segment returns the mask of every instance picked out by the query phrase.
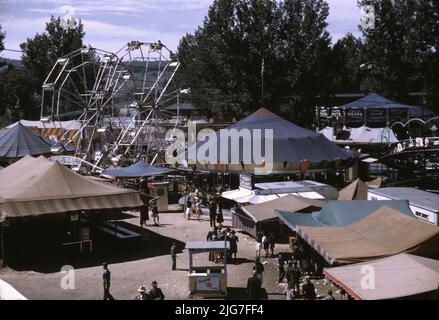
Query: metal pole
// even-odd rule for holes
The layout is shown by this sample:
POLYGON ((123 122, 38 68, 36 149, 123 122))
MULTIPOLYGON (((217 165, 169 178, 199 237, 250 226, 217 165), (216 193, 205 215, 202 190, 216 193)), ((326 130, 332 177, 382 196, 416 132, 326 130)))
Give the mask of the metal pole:
POLYGON ((1 244, 0 251, 1 249, 0 261, 0 265, 1 267, 5 266, 6 262, 6 255, 5 250, 4 235, 5 229, 3 225, 0 225, 0 232, 1 236, 0 240, 1 244))

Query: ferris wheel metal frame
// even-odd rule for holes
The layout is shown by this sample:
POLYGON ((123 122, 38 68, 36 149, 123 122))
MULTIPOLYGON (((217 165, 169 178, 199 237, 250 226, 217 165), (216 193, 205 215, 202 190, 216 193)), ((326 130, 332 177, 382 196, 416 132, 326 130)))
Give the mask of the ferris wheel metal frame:
POLYGON ((81 158, 84 163, 93 163, 91 171, 98 169, 103 158, 108 157, 118 160, 122 157, 134 158, 156 159, 158 153, 162 152, 165 145, 163 135, 163 121, 169 116, 161 103, 169 96, 167 92, 180 65, 171 51, 159 41, 153 43, 147 42, 131 41, 115 53, 90 47, 81 48, 57 60, 44 82, 42 88, 41 121, 49 121, 79 115, 77 119, 81 124, 80 129, 73 133, 73 129, 67 129, 57 143, 58 147, 75 146, 75 156, 81 158), (122 101, 116 108, 122 109, 121 104, 134 110, 134 115, 127 126, 121 128, 119 135, 111 145, 104 141, 104 149, 97 158, 93 156, 93 143, 97 135, 105 140, 105 133, 111 124, 109 112, 114 106, 114 98, 122 101), (87 79, 86 67, 93 70, 93 79, 87 79), (148 77, 155 64, 156 72, 154 78, 148 77), (64 106, 69 103, 69 109, 64 106), (78 88, 80 82, 82 87, 78 88))

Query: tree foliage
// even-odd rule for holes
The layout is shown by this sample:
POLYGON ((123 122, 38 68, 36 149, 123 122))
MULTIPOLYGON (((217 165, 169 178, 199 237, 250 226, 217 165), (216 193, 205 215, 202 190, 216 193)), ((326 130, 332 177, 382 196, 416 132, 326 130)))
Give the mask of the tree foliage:
POLYGON ((323 80, 322 74, 328 68, 326 59, 329 55, 330 36, 325 30, 328 13, 328 6, 323 0, 311 0, 307 1, 297 0, 274 1, 254 0, 217 0, 212 4, 202 27, 198 28, 193 35, 189 34, 182 38, 178 51, 183 71, 181 81, 191 87, 195 106, 208 115, 223 120, 230 120, 235 117, 240 118, 264 105, 291 118, 298 118, 309 121, 315 95, 324 87, 316 80, 323 80))
MULTIPOLYGON (((57 59, 83 46, 82 40, 85 33, 83 31, 83 24, 79 21, 74 28, 69 29, 63 28, 63 23, 60 17, 56 18, 52 16, 49 22, 46 23, 45 32, 36 35, 19 46, 23 49, 22 61, 24 69, 15 68, 11 65, 7 66, 7 71, 0 77, 0 115, 5 115, 3 121, 10 122, 16 121, 21 118, 32 119, 37 119, 40 113, 42 84, 53 66, 57 59)), ((0 50, 2 47, 2 41, 5 34, 0 32, 0 50)))
POLYGON ((407 100, 410 92, 427 92, 428 96, 426 101, 432 108, 436 103, 432 103, 437 97, 438 87, 437 83, 438 75, 438 62, 439 6, 437 1, 425 0, 384 0, 380 1, 360 0, 358 5, 373 5, 375 12, 375 29, 362 29, 364 40, 364 59, 373 67, 362 82, 362 89, 366 91, 376 91, 391 98, 395 98, 402 101, 407 100))

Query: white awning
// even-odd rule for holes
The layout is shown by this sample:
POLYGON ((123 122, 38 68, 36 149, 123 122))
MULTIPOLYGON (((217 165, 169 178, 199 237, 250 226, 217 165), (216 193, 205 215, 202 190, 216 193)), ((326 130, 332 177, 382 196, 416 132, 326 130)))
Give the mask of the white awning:
POLYGON ((254 192, 250 190, 242 188, 238 188, 240 189, 230 190, 232 191, 226 191, 221 194, 221 197, 234 201, 238 203, 248 203, 251 198, 255 196, 254 192))
POLYGON ((360 161, 368 163, 373 163, 378 161, 378 159, 369 157, 370 158, 367 158, 360 161))

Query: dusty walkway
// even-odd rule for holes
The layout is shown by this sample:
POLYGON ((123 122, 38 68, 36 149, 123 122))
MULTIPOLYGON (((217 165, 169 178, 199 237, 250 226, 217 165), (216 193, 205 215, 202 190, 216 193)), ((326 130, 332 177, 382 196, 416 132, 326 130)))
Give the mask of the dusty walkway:
MULTIPOLYGON (((161 227, 147 225, 149 240, 140 248, 132 248, 128 245, 115 253, 107 252, 100 258, 108 262, 112 275, 111 293, 117 299, 133 299, 137 293, 137 289, 141 284, 150 287, 151 281, 156 280, 168 299, 186 299, 188 292, 187 270, 188 264, 188 255, 185 250, 178 255, 177 264, 178 271, 171 271, 171 260, 169 255, 170 243, 175 240, 182 249, 187 241, 204 241, 210 228, 206 216, 199 222, 195 220, 188 221, 183 218, 183 213, 168 213, 160 215, 161 227), (134 254, 129 253, 132 249, 134 254)), ((0 271, 0 278, 8 282, 27 298, 32 299, 70 299, 93 300, 102 298, 102 268, 99 261, 88 262, 88 258, 84 258, 87 262, 78 261, 72 264, 75 268, 75 290, 65 290, 61 288, 61 280, 64 275, 56 271, 61 269, 62 262, 50 272, 22 271, 16 271, 7 268, 0 271)), ((229 296, 236 299, 245 298, 245 290, 247 279, 251 274, 255 245, 255 239, 238 232, 239 239, 238 250, 238 260, 236 264, 228 264, 228 288, 229 296)), ((272 258, 266 259, 262 258, 265 267, 264 282, 263 286, 267 291, 268 299, 285 299, 282 293, 282 287, 277 284, 277 260, 272 258)), ((138 217, 132 217, 124 221, 138 227, 138 217)), ((289 251, 288 245, 277 245, 275 252, 281 251, 285 252, 289 251)), ((323 294, 327 293, 320 286, 322 280, 317 287, 323 294)), ((225 226, 230 225, 230 221, 226 221, 225 226)))

